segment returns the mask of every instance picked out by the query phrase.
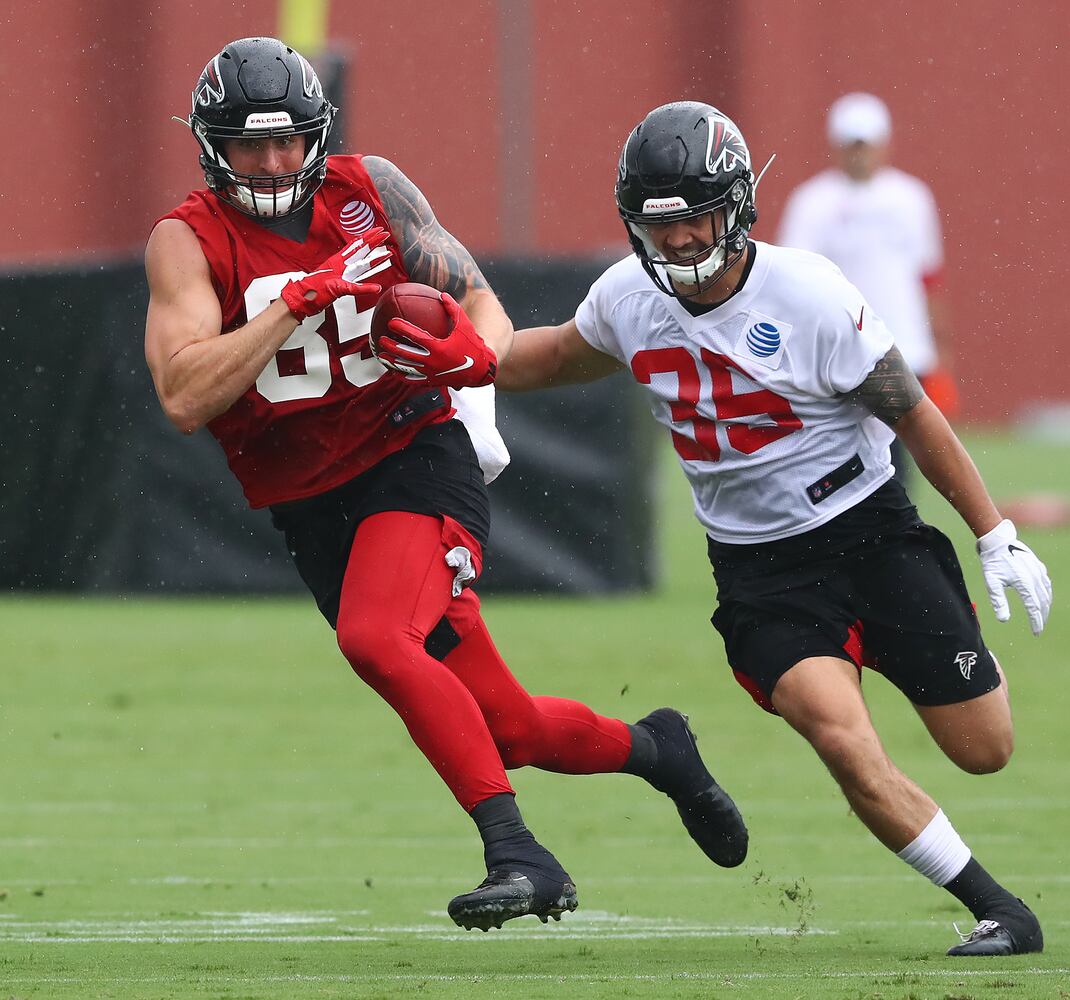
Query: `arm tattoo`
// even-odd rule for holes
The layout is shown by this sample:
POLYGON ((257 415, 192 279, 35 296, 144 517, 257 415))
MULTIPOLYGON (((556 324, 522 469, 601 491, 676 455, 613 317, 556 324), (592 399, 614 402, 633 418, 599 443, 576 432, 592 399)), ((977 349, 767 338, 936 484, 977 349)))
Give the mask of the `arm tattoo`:
POLYGON ((449 293, 460 303, 471 289, 490 287, 468 250, 439 224, 427 200, 415 185, 391 162, 380 157, 368 156, 363 161, 378 191, 411 279, 449 293))
POLYGON ((924 392, 917 378, 902 357, 898 349, 894 347, 878 362, 872 371, 856 389, 845 394, 845 398, 862 406, 889 426, 893 426, 923 398, 924 392))

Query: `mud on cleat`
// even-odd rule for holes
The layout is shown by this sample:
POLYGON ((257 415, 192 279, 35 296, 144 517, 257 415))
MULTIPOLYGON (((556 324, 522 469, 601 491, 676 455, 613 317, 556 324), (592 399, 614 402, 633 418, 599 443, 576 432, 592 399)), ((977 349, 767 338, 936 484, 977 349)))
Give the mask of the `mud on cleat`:
POLYGON ((467 929, 477 928, 486 931, 493 927, 500 929, 505 921, 530 914, 538 916, 544 924, 550 916, 559 921, 563 912, 574 911, 578 905, 575 885, 567 878, 563 881, 553 880, 531 873, 496 868, 488 873, 487 878, 471 892, 456 897, 449 903, 448 912, 456 924, 467 929))
POLYGON ((1000 919, 982 919, 968 935, 959 934, 962 942, 946 951, 948 956, 982 957, 1034 953, 1042 952, 1044 944, 1043 935, 1039 922, 1030 909, 1020 899, 1021 909, 1012 913, 992 915, 1000 919))
POLYGON ((697 741, 684 714, 671 708, 662 708, 652 712, 636 724, 650 732, 657 744, 658 755, 655 773, 648 780, 652 786, 666 794, 672 799, 689 834, 710 860, 723 867, 736 867, 746 859, 749 840, 747 828, 734 802, 708 771, 697 748, 697 741))

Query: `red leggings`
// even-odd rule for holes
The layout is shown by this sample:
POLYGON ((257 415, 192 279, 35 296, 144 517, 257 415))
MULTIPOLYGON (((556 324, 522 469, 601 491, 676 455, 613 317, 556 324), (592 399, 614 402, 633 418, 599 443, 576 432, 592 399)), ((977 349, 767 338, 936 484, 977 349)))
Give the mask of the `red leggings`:
POLYGON ((452 587, 456 570, 445 563, 446 553, 459 544, 469 549, 478 572, 481 556, 480 545, 455 521, 402 512, 386 512, 364 519, 356 533, 344 580, 337 627, 338 646, 357 674, 395 709, 415 742, 467 812, 493 794, 513 792, 504 769, 530 765, 546 770, 578 774, 620 771, 630 751, 630 732, 622 721, 599 716, 578 701, 529 695, 503 663, 480 616, 478 598, 470 589, 453 598, 452 587), (424 639, 445 615, 461 641, 440 663, 425 651, 424 639))

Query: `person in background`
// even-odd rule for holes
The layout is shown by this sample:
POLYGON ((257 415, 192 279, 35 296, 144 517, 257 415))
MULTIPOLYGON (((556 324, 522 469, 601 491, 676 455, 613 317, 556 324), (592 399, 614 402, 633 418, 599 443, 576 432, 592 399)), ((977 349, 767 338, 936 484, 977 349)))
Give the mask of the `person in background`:
MULTIPOLYGON (((921 180, 890 165, 891 116, 885 103, 870 93, 850 93, 833 103, 827 121, 828 142, 836 165, 807 180, 791 193, 782 216, 777 241, 780 245, 814 251, 830 259, 861 292, 890 330, 905 361, 918 377, 927 395, 950 420, 958 414, 958 395, 949 373, 947 304, 942 290, 943 256, 941 230, 936 202, 929 187, 921 180)), ((891 446, 897 478, 905 479, 909 461, 905 450, 896 439, 891 446)))
MULTIPOLYGON (((707 772, 684 714, 659 708, 634 725, 599 715, 573 699, 531 696, 508 670, 488 633, 473 586, 481 571, 490 515, 486 485, 509 460, 494 424, 492 375, 513 337, 512 325, 468 250, 440 225, 423 194, 394 163, 373 155, 326 155, 335 112, 308 60, 276 38, 249 38, 233 41, 207 63, 194 88, 189 126, 198 144, 206 185, 156 222, 145 249, 150 295, 145 334, 146 357, 163 410, 179 431, 189 434, 205 426, 218 440, 252 507, 267 508, 351 668, 397 712, 413 740, 473 820, 483 841, 487 876, 475 890, 452 899, 447 910, 457 925, 486 929, 523 914, 557 918, 578 905, 574 883, 559 863, 525 826, 505 769, 526 766, 573 774, 624 772, 639 775, 672 800, 689 832, 711 861, 737 866, 746 856, 747 830, 733 802, 707 772), (372 311, 383 289, 409 280, 437 287, 455 324, 443 340, 395 318, 390 332, 411 350, 401 372, 382 365, 369 346, 372 311)), ((359 759, 360 733, 341 757, 359 759)), ((259 683, 251 662, 249 685, 259 683)))

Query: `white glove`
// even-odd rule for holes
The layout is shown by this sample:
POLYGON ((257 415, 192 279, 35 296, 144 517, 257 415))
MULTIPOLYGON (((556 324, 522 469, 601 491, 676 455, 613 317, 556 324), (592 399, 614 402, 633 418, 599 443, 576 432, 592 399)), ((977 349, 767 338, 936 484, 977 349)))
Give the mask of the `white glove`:
POLYGON ((990 601, 998 621, 1007 621, 1010 617, 1010 610, 1004 589, 1011 586, 1019 593, 1028 614, 1033 635, 1039 635, 1045 626, 1052 603, 1052 585, 1046 568, 1028 546, 1018 540, 1015 527, 1010 520, 1005 519, 993 529, 978 539, 976 544, 990 601))

